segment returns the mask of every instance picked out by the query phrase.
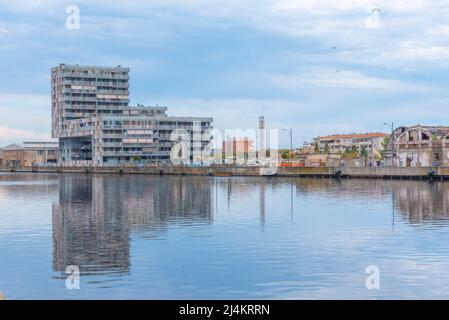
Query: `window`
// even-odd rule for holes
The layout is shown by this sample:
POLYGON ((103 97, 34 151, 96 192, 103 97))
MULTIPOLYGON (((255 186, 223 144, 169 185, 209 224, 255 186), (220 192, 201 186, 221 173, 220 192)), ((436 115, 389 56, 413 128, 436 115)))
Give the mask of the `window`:
POLYGON ((55 155, 55 150, 48 150, 48 155, 52 155, 51 156, 55 155))
POLYGON ((43 156, 44 154, 44 150, 37 150, 37 155, 39 156, 43 156))

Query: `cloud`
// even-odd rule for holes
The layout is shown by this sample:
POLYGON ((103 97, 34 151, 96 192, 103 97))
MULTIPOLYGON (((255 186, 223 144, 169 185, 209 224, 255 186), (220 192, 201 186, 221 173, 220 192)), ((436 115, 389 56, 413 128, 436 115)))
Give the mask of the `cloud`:
POLYGON ((313 70, 300 74, 275 76, 274 81, 278 84, 284 87, 297 90, 306 86, 324 87, 328 87, 350 89, 369 89, 393 91, 416 90, 416 85, 407 84, 401 81, 381 78, 369 76, 359 71, 328 69, 319 69, 317 70, 313 70))
POLYGON ((25 130, 18 129, 12 128, 6 126, 0 125, 0 145, 5 146, 12 143, 20 143, 26 141, 36 142, 45 141, 52 141, 50 135, 46 133, 42 133, 25 130))
POLYGON ((449 65, 448 27, 445 19, 449 11, 449 1, 401 0, 343 0, 339 1, 309 0, 182 0, 76 1, 81 11, 81 29, 76 31, 64 29, 65 7, 73 1, 2 1, 0 33, 3 90, 13 94, 0 94, 0 125, 27 131, 48 132, 50 128, 49 68, 61 62, 85 64, 115 65, 120 64, 131 67, 131 100, 146 104, 152 101, 168 105, 171 114, 213 116, 218 127, 247 127, 257 123, 257 115, 265 113, 274 127, 295 127, 295 134, 306 139, 320 134, 337 131, 378 130, 364 115, 383 111, 382 116, 374 117, 380 125, 391 115, 386 111, 410 105, 410 112, 394 113, 395 122, 407 121, 416 122, 421 117, 444 121, 440 113, 431 114, 431 110, 440 110, 441 100, 447 101, 447 89, 442 86, 446 83, 449 65), (367 27, 366 22, 374 8, 379 8, 379 21, 367 27))
POLYGON ((421 44, 408 42, 402 42, 398 48, 395 52, 386 52, 382 53, 382 58, 386 60, 393 61, 412 61, 416 60, 429 61, 433 61, 437 60, 449 62, 449 46, 430 46, 425 44, 421 44))
POLYGON ((2 116, 0 118, 0 126, 5 127, 13 127, 19 130, 38 132, 50 132, 51 112, 50 96, 45 94, 19 93, 0 93, 0 112, 2 116))

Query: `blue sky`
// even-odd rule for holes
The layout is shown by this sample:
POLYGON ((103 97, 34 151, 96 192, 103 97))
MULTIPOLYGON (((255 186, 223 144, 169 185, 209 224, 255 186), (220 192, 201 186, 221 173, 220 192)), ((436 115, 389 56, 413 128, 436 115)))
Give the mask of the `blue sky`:
MULTIPOLYGON (((130 91, 132 103, 167 105, 171 115, 214 116, 214 126, 221 130, 238 127, 244 129, 257 127, 258 115, 265 114, 268 128, 293 128, 295 146, 318 135, 389 130, 383 123, 394 121, 396 125, 422 124, 449 125, 447 106, 449 102, 449 1, 403 0, 389 1, 341 0, 337 1, 287 0, 187 0, 71 1, 0 0, 0 144, 26 140, 48 139, 50 130, 50 68, 62 62, 76 64, 121 65, 131 67, 130 91), (80 8, 80 30, 66 29, 66 6, 74 4, 80 8)), ((288 146, 288 133, 282 132, 279 137, 281 146, 288 146)))

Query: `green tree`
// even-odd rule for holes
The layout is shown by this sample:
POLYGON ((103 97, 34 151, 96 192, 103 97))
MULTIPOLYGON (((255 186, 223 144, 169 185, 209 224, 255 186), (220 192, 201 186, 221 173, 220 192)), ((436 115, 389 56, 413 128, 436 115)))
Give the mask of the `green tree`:
POLYGON ((320 153, 320 150, 317 142, 315 142, 314 149, 314 153, 316 154, 320 153))
POLYGON ((368 151, 367 151, 365 146, 362 146, 360 153, 360 156, 365 158, 368 157, 368 151))
POLYGON ((290 151, 286 150, 282 152, 281 157, 282 159, 286 160, 290 158, 290 151))
POLYGON ((325 144, 323 152, 325 154, 329 154, 330 153, 329 146, 328 144, 325 144))
POLYGON ((382 151, 386 151, 387 150, 390 139, 390 137, 386 136, 388 137, 385 137, 381 144, 382 146, 382 151))

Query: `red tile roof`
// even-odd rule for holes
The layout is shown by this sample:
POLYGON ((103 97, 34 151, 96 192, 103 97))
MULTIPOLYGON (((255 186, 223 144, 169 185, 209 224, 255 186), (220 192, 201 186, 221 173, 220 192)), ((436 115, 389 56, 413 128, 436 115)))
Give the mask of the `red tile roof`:
POLYGON ((389 134, 381 133, 366 133, 364 134, 339 134, 327 136, 319 137, 319 140, 329 140, 348 139, 354 139, 373 138, 380 138, 389 136, 389 134))

